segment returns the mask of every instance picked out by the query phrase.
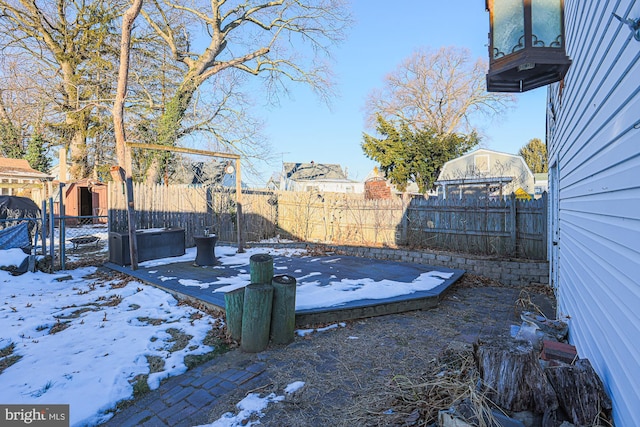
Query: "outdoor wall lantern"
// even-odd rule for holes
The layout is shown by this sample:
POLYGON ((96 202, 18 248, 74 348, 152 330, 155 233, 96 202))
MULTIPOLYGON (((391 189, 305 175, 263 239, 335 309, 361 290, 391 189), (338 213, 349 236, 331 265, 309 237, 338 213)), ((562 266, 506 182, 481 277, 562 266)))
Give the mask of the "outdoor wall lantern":
POLYGON ((490 59, 487 77, 487 90, 493 92, 523 92, 562 80, 572 62, 565 52, 564 21, 564 0, 486 0, 486 7, 490 15, 489 52, 490 59))

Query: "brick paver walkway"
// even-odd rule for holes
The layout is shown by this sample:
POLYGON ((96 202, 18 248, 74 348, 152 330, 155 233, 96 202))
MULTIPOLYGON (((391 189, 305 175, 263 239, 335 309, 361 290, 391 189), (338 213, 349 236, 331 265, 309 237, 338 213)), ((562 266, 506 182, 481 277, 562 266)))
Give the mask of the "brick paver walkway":
POLYGON ((208 423, 209 408, 229 392, 241 389, 250 390, 255 383, 259 381, 265 370, 265 364, 261 362, 244 361, 221 372, 209 372, 209 365, 217 363, 219 359, 215 359, 207 363, 188 371, 182 375, 170 378, 157 389, 134 401, 132 405, 119 412, 111 419, 102 425, 109 427, 160 427, 164 426, 177 427, 185 427, 208 423))

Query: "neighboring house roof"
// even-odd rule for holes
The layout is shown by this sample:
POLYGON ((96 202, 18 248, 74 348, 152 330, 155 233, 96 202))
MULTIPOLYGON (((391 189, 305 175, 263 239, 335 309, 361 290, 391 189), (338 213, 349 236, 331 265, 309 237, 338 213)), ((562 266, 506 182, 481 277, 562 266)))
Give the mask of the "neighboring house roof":
POLYGON ((340 165, 336 164, 320 164, 313 162, 308 163, 283 163, 283 172, 285 179, 296 181, 343 180, 348 180, 340 165))
POLYGON ((185 162, 176 167, 171 178, 176 183, 199 186, 202 185, 211 185, 232 188, 236 186, 235 175, 235 170, 229 170, 229 162, 213 161, 205 162, 185 162))
POLYGON ((19 178, 46 179, 51 178, 51 176, 31 168, 27 160, 21 159, 16 159, 0 157, 0 175, 5 176, 9 176, 19 178))
POLYGON ((269 179, 266 184, 266 188, 274 190, 279 190, 280 188, 281 177, 281 173, 277 172, 274 172, 269 179))

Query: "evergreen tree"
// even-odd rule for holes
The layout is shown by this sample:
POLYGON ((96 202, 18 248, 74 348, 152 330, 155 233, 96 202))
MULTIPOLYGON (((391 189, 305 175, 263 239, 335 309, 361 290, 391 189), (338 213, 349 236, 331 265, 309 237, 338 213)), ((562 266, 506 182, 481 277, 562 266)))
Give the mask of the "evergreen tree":
POLYGON ((9 158, 22 158, 24 151, 21 144, 19 135, 15 128, 9 123, 0 123, 0 146, 2 156, 9 158))
POLYGON ((548 162, 546 145, 538 138, 533 138, 524 146, 519 150, 518 155, 522 156, 526 163, 533 173, 544 173, 548 172, 548 162))
POLYGON ((32 168, 41 172, 48 173, 52 161, 45 155, 47 151, 45 145, 46 143, 39 132, 34 132, 27 145, 26 153, 24 157, 29 163, 32 168))
POLYGON ((380 114, 377 118, 378 123, 377 132, 384 138, 378 138, 365 134, 362 147, 367 157, 378 162, 381 170, 385 175, 400 191, 404 191, 409 182, 414 182, 418 185, 420 193, 425 193, 432 188, 444 163, 463 154, 478 144, 479 140, 476 132, 468 135, 450 134, 440 134, 430 128, 421 129, 413 131, 407 123, 401 123, 397 129, 393 122, 386 121, 380 114))

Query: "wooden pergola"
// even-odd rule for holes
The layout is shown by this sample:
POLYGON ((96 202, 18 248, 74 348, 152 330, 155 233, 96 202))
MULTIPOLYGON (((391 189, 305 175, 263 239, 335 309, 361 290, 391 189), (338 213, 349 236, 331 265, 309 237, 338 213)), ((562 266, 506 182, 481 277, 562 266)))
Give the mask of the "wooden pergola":
MULTIPOLYGON (((237 236, 237 249, 238 253, 244 252, 242 240, 241 226, 242 224, 242 200, 240 159, 240 155, 233 153, 227 153, 187 148, 183 147, 168 146, 157 144, 152 144, 131 142, 127 142, 126 145, 129 149, 133 148, 153 150, 166 151, 172 152, 225 158, 234 160, 236 177, 236 214, 237 236)), ((135 234, 135 230, 131 228, 136 226, 130 222, 129 226, 131 245, 130 243, 132 269, 137 269, 137 244, 133 241, 136 239, 135 234)), ((134 210, 132 188, 128 197, 128 208, 130 211, 134 210)), ((120 167, 116 167, 120 172, 122 180, 124 180, 123 172, 120 167)))

